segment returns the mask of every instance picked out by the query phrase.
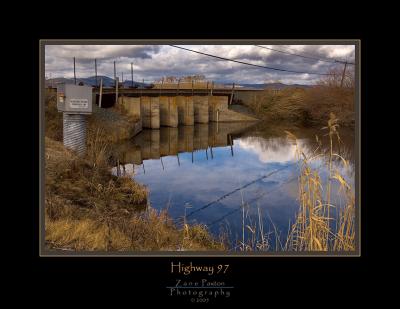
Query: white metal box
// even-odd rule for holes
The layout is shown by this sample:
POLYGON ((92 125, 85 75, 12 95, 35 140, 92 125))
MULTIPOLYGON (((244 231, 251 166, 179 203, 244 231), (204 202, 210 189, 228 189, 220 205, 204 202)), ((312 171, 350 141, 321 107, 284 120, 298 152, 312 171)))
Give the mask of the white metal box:
POLYGON ((92 114, 92 87, 87 86, 83 86, 71 84, 62 84, 57 86, 57 107, 59 111, 64 112, 71 114, 92 114))

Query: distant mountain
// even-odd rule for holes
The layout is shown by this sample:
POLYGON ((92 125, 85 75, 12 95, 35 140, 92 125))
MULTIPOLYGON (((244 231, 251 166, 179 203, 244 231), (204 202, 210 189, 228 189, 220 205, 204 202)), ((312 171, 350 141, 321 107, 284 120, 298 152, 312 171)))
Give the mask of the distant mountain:
MULTIPOLYGON (((68 84, 74 84, 74 78, 55 78, 51 79, 47 79, 45 83, 46 87, 51 86, 56 87, 58 83, 59 84, 65 83, 68 84)), ((84 78, 77 78, 76 81, 78 85, 81 81, 85 85, 91 86, 95 86, 96 84, 96 79, 95 75, 90 77, 84 78)), ((106 76, 98 76, 98 83, 100 86, 100 81, 102 77, 103 82, 102 82, 104 87, 114 87, 115 85, 114 79, 111 78, 106 76)), ((132 81, 128 81, 126 79, 123 83, 124 87, 130 87, 132 83, 132 81)), ((143 85, 147 85, 149 84, 133 81, 134 85, 138 85, 138 87, 143 87, 143 85)))
POLYGON ((262 84, 240 84, 239 86, 247 87, 251 88, 262 89, 275 89, 294 88, 309 88, 313 86, 309 85, 297 84, 292 84, 274 83, 266 83, 262 84))
MULTIPOLYGON (((265 83, 263 84, 238 84, 235 86, 240 86, 248 88, 263 89, 273 89, 296 88, 309 88, 313 86, 309 85, 295 84, 273 83, 265 83)), ((61 83, 74 84, 74 78, 54 78, 52 79, 47 79, 45 83, 46 87, 51 86, 55 87, 61 83)), ((96 77, 94 76, 84 78, 77 78, 77 84, 81 82, 85 85, 92 86, 96 86, 96 77)), ((98 82, 100 85, 100 79, 103 78, 103 87, 115 87, 114 79, 106 76, 98 76, 98 82)), ((133 81, 134 86, 136 85, 140 88, 149 85, 149 83, 145 83, 133 81)), ((123 83, 123 87, 127 88, 131 87, 132 81, 126 79, 123 83)), ((219 84, 231 88, 232 84, 223 83, 219 84)))

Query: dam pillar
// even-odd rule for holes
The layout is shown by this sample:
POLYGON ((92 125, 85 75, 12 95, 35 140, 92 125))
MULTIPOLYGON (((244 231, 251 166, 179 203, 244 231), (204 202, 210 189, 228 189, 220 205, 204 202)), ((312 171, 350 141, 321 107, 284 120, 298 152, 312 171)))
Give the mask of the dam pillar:
POLYGON ((176 99, 177 104, 178 108, 178 124, 186 125, 190 126, 194 125, 194 114, 193 97, 191 96, 177 96, 176 99))
POLYGON ((159 97, 154 97, 142 96, 140 99, 141 112, 142 118, 142 125, 144 128, 159 129, 160 127, 160 112, 159 97))
POLYGON ((170 97, 162 96, 159 98, 160 118, 160 125, 162 126, 177 127, 178 125, 178 108, 176 100, 176 97, 170 97))
POLYGON ((209 97, 207 96, 193 96, 194 114, 194 122, 197 123, 208 123, 209 121, 209 97))

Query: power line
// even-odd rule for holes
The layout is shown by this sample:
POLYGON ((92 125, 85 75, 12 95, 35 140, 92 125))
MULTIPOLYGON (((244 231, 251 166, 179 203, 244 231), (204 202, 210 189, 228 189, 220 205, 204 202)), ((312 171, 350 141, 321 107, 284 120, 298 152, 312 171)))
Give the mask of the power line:
POLYGON ((284 72, 295 73, 300 74, 321 75, 331 75, 331 73, 325 73, 307 72, 295 71, 277 68, 259 65, 254 64, 240 61, 223 57, 218 56, 193 50, 192 49, 184 48, 179 46, 173 45, 169 45, 169 46, 188 51, 219 59, 233 62, 251 66, 272 70, 284 72))
POLYGON ((353 65, 355 64, 350 62, 345 61, 337 60, 336 59, 326 60, 319 58, 311 56, 302 55, 300 54, 287 52, 285 51, 279 50, 272 48, 259 45, 253 45, 260 48, 261 48, 270 50, 281 53, 285 54, 290 55, 296 56, 304 58, 316 60, 324 62, 333 63, 345 63, 353 65))
POLYGON ((269 173, 258 178, 253 180, 254 181, 249 182, 244 185, 229 192, 220 197, 193 211, 189 213, 186 217, 187 218, 200 211, 207 208, 212 205, 239 191, 259 181, 267 178, 297 163, 298 162, 295 162, 280 168, 276 169, 269 173))

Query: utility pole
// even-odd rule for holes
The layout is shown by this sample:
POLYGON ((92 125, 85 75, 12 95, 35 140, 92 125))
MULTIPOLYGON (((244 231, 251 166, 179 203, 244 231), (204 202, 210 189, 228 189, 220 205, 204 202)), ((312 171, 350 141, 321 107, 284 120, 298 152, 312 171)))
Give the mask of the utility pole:
POLYGON ((75 57, 73 57, 74 71, 74 83, 76 86, 76 77, 75 62, 75 57))
POLYGON ((344 69, 342 74, 341 83, 340 87, 342 88, 343 87, 344 77, 345 79, 345 74, 347 66, 347 60, 345 63, 344 69))

